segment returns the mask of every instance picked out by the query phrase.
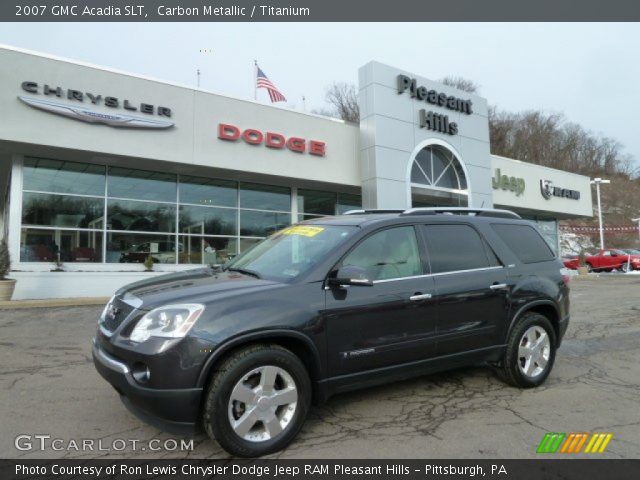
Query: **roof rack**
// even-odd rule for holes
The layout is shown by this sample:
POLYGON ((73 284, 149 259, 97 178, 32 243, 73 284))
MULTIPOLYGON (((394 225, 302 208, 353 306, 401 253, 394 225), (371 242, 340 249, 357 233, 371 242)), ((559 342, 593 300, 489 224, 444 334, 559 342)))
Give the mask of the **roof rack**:
POLYGON ((478 216, 521 219, 519 215, 511 211, 502 209, 478 208, 456 207, 419 207, 421 208, 401 209, 358 209, 346 211, 343 215, 389 214, 412 215, 459 214, 474 214, 478 216))
POLYGON ((495 217, 502 218, 511 218, 520 219, 521 217, 517 214, 509 210, 500 209, 480 208, 454 207, 425 207, 423 208, 413 208, 403 211, 401 215, 423 215, 425 214, 429 215, 436 214, 458 214, 465 213, 469 214, 473 213, 477 216, 495 217))
POLYGON ((402 209, 356 209, 352 210, 349 210, 342 215, 352 215, 373 214, 391 214, 395 213, 400 214, 406 211, 402 209))

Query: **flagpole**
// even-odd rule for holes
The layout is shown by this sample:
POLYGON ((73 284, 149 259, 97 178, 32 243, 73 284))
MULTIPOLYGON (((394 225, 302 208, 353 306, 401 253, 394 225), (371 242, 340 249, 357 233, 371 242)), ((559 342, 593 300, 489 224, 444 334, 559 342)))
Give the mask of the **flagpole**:
POLYGON ((257 81, 258 69, 257 60, 254 60, 254 74, 253 78, 254 92, 254 100, 257 101, 257 81))

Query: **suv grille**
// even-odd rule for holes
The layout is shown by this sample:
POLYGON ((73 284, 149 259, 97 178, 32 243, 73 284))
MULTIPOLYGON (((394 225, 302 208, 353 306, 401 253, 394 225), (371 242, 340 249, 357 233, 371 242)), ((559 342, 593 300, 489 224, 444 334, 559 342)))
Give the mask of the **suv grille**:
POLYGON ((104 316, 101 320, 101 323, 105 330, 111 332, 115 331, 132 312, 135 308, 116 297, 115 296, 105 310, 104 316))

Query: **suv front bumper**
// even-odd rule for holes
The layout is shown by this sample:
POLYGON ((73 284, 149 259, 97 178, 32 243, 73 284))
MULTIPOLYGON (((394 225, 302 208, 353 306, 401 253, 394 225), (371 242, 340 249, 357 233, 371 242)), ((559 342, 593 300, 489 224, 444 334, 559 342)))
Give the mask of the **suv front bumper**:
POLYGON ((94 338, 93 347, 93 359, 95 367, 102 377, 110 383, 120 395, 125 406, 135 415, 142 420, 165 431, 176 433, 189 433, 195 430, 199 414, 202 388, 178 389, 159 389, 142 387, 133 377, 127 364, 107 353, 97 345, 94 338))

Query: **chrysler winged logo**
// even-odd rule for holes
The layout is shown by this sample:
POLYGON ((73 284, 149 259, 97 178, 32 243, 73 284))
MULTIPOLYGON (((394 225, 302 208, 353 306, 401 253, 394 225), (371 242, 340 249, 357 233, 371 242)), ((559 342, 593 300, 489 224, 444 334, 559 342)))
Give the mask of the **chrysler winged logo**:
POLYGON ((127 128, 156 129, 166 129, 174 126, 174 122, 165 120, 149 119, 117 113, 107 113, 95 111, 81 106, 76 106, 23 96, 18 96, 20 100, 31 107, 81 121, 92 123, 104 124, 112 127, 127 128))
POLYGON ((549 180, 540 180, 541 192, 542 196, 546 199, 550 199, 553 195, 554 190, 553 183, 549 180))

